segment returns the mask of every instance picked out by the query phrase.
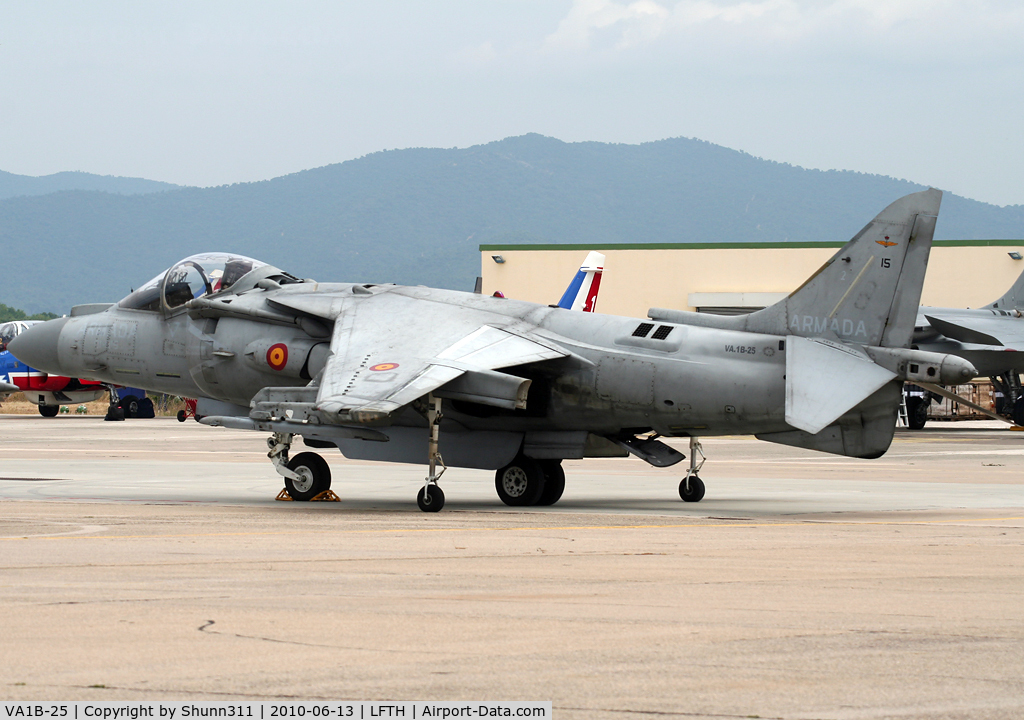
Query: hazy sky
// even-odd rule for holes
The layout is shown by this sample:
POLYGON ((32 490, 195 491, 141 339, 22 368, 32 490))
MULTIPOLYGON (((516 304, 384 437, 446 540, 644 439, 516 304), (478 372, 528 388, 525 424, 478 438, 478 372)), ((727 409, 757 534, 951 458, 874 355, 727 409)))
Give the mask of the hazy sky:
POLYGON ((896 176, 997 204, 1024 203, 1024 4, 1017 0, 559 0, 391 2, 269 2, 221 0, 154 2, 95 0, 5 0, 0 5, 0 170, 36 176, 69 169, 204 185, 264 179, 392 148, 468 146, 534 131, 569 141, 640 142, 680 136, 700 138, 761 157, 816 168, 838 168, 896 176))

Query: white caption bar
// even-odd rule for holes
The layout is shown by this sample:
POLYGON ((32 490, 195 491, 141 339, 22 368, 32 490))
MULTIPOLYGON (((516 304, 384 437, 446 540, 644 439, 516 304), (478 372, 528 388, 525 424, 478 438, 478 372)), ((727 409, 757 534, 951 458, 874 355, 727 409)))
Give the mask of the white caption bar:
POLYGON ((388 702, 332 701, 308 702, 239 702, 217 701, 184 702, 0 702, 0 720, 140 720, 146 718, 173 720, 200 718, 233 718, 242 720, 313 719, 321 718, 363 720, 373 719, 404 720, 467 718, 527 718, 550 719, 552 715, 552 702, 504 702, 482 701, 440 702, 416 701, 388 702))

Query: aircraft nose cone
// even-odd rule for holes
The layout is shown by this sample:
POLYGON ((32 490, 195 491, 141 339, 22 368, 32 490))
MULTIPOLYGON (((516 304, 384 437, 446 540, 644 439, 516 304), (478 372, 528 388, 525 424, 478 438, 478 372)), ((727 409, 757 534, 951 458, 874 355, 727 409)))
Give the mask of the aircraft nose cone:
POLYGON ((70 318, 64 317, 32 326, 23 331, 8 344, 8 349, 18 360, 35 369, 54 374, 60 374, 58 354, 58 343, 61 332, 70 318))

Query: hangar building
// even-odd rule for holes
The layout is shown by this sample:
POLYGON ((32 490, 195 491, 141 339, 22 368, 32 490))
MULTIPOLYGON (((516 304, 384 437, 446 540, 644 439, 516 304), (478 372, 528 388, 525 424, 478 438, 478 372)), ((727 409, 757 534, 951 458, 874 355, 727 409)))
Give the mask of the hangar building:
MULTIPOLYGON (((607 255, 597 308, 602 313, 646 318, 649 307, 728 313, 749 311, 774 303, 799 286, 845 243, 691 243, 687 244, 636 244, 480 245, 482 292, 490 294, 500 290, 505 296, 547 304, 556 303, 590 249, 607 255)), ((933 242, 921 305, 958 308, 979 307, 1000 298, 1024 270, 1024 240, 949 240, 933 242)))

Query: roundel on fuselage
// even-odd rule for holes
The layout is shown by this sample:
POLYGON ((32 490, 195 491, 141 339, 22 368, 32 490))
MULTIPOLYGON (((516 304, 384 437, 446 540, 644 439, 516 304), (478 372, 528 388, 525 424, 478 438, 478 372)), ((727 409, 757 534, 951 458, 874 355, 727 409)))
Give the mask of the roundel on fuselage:
POLYGON ((277 371, 284 369, 288 361, 288 347, 283 343, 276 343, 269 348, 266 355, 267 364, 273 369, 277 371))

